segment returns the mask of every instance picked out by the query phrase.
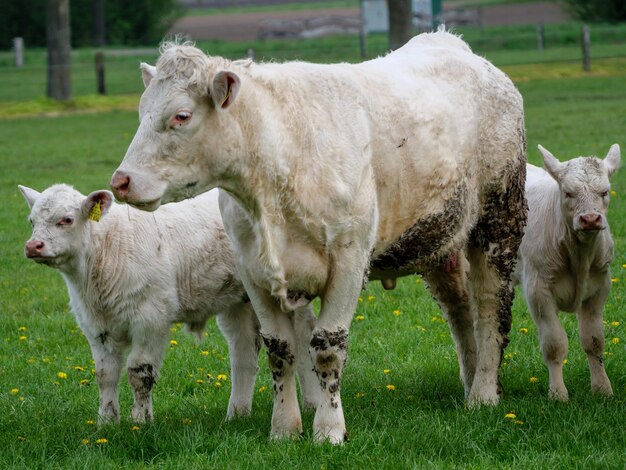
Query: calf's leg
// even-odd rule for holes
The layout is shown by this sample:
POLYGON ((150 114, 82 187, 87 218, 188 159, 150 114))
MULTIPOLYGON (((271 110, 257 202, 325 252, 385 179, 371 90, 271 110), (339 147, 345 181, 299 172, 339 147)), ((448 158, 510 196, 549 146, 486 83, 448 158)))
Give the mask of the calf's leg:
POLYGON ((88 338, 95 364, 96 374, 96 379, 99 389, 99 403, 98 420, 99 424, 105 424, 111 422, 119 422, 120 418, 120 414, 118 392, 118 386, 121 370, 124 345, 116 343, 104 333, 96 338, 88 338))
POLYGON ((607 277, 605 284, 600 292, 594 297, 583 304, 581 309, 578 313, 579 331, 580 340, 587 357, 590 371, 592 391, 611 397, 613 393, 611 384, 604 368, 603 360, 604 344, 604 330, 602 310, 608 294, 610 286, 610 278, 607 277))
POLYGON ((261 340, 258 321, 250 303, 236 305, 224 313, 217 316, 217 324, 226 339, 228 344, 231 368, 232 386, 227 412, 227 420, 240 416, 245 416, 251 413, 255 381, 258 371, 258 358, 261 345, 261 340))

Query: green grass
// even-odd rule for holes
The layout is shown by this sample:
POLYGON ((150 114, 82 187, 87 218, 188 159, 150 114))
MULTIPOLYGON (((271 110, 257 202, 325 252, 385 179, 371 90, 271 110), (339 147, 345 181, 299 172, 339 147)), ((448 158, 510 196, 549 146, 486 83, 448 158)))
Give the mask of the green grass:
MULTIPOLYGON (((385 291, 375 282, 363 293, 351 331, 349 359, 341 388, 350 441, 342 447, 312 444, 312 412, 304 413, 305 436, 297 442, 268 442, 271 413, 270 376, 262 356, 257 388, 253 417, 230 423, 223 422, 230 389, 229 379, 219 387, 206 375, 229 374, 226 344, 212 321, 203 342, 198 345, 178 328, 170 336, 179 343, 168 351, 159 384, 154 392, 156 422, 133 431, 127 418, 118 426, 97 427, 87 422, 96 419, 98 395, 88 346, 69 313, 65 287, 59 275, 47 267, 35 265, 22 256, 23 244, 30 235, 27 206, 16 186, 21 183, 41 190, 57 181, 73 184, 84 193, 106 187, 137 127, 136 111, 113 111, 45 117, 11 118, 0 121, 0 198, 0 378, 0 468, 304 468, 624 468, 626 387, 624 298, 626 294, 626 169, 614 176, 610 220, 616 244, 613 288, 605 310, 607 347, 605 363, 616 394, 612 400, 591 396, 586 360, 578 343, 575 317, 562 316, 571 343, 565 373, 571 403, 557 404, 547 398, 547 372, 540 358, 535 328, 519 296, 515 302, 513 328, 501 374, 506 393, 499 407, 466 410, 453 343, 441 314, 418 277, 404 278, 395 291, 385 291), (515 420, 504 417, 514 411, 515 420)), ((592 154, 603 156, 616 141, 626 148, 626 95, 624 67, 610 63, 604 72, 586 76, 567 65, 507 68, 516 80, 525 100, 530 162, 539 163, 538 142, 562 158, 592 154)), ((123 376, 121 390, 123 417, 130 413, 131 392, 123 376)))

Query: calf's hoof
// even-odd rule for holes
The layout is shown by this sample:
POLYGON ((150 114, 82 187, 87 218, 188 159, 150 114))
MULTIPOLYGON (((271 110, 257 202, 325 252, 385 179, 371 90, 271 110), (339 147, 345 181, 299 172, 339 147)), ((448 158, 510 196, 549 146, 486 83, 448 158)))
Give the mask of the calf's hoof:
POLYGON ((613 395, 613 391, 610 382, 606 382, 608 383, 598 384, 592 384, 592 392, 607 397, 612 397, 613 395))
POLYGON ((566 388, 553 389, 551 388, 549 392, 549 395, 550 399, 561 402, 567 402, 569 399, 568 392, 566 388))
POLYGON ((477 391, 471 390, 467 399, 467 405, 470 409, 474 409, 484 405, 490 406, 494 406, 498 405, 499 401, 499 395, 495 387, 493 391, 485 390, 477 391))

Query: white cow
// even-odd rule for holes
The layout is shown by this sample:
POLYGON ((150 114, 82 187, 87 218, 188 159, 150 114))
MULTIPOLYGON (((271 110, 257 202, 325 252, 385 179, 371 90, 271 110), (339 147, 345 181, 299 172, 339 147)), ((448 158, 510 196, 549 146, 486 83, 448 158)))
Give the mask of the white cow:
POLYGON ((338 387, 347 356, 348 332, 360 291, 368 278, 380 279, 391 289, 399 276, 422 272, 448 318, 457 346, 462 378, 470 405, 498 402, 498 370, 502 349, 506 345, 513 291, 510 277, 526 217, 524 189, 526 157, 522 99, 510 80, 486 60, 473 54, 461 39, 442 31, 421 35, 385 57, 358 64, 319 65, 299 62, 258 64, 208 56, 189 44, 164 44, 156 67, 141 64, 146 89, 139 105, 140 125, 122 163, 110 181, 117 198, 143 209, 153 210, 162 202, 181 199, 216 186, 222 188, 220 206, 227 231, 234 244, 238 269, 259 318, 275 381, 274 408, 271 435, 276 438, 298 435, 302 430, 293 377, 298 345, 294 331, 285 314, 319 296, 322 307, 309 344, 312 360, 324 392, 313 422, 315 439, 343 442, 346 430, 338 387))
POLYGON ((549 371, 549 392, 552 397, 559 400, 568 400, 568 392, 563 380, 563 362, 568 352, 568 338, 558 318, 558 311, 575 312, 578 316, 580 341, 587 355, 591 376, 592 390, 608 396, 612 395, 611 385, 603 366, 604 337, 603 328, 603 308, 611 287, 610 264, 613 259, 613 243, 607 220, 610 190, 609 179, 620 166, 620 147, 615 143, 604 160, 593 157, 580 157, 561 163, 547 150, 539 146, 546 170, 528 164, 526 191, 529 206, 528 223, 519 251, 519 259, 514 278, 522 285, 528 307, 538 328, 543 357, 549 371))
MULTIPOLYGON (((127 363, 128 378, 134 393, 134 403, 131 414, 133 421, 142 422, 153 419, 151 392, 159 374, 171 324, 175 322, 185 322, 189 331, 201 336, 207 319, 217 313, 217 322, 228 343, 231 363, 232 389, 226 417, 248 414, 251 410, 253 390, 257 371, 260 341, 258 321, 235 270, 231 245, 225 233, 219 212, 216 190, 191 200, 165 206, 152 214, 114 203, 110 191, 95 191, 85 197, 68 185, 54 185, 41 193, 23 186, 19 186, 31 209, 32 236, 24 246, 27 258, 57 269, 65 280, 69 292, 71 309, 91 348, 100 392, 99 418, 101 422, 119 421, 118 385, 125 351, 130 348, 127 363)), ((319 398, 319 386, 309 363, 302 368, 304 404, 314 405, 319 398)), ((298 313, 305 320, 312 312, 302 308, 298 313)))

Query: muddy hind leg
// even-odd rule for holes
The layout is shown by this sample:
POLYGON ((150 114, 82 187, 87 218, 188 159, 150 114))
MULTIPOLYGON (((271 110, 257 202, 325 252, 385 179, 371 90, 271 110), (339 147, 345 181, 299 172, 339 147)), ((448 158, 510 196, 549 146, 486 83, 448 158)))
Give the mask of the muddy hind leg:
POLYGON ((450 327, 451 333, 455 342, 461 377, 465 392, 465 398, 467 399, 473 383, 476 366, 476 357, 477 353, 468 283, 468 276, 469 264, 463 252, 452 255, 446 264, 429 272, 424 276, 433 295, 441 307, 450 327))

